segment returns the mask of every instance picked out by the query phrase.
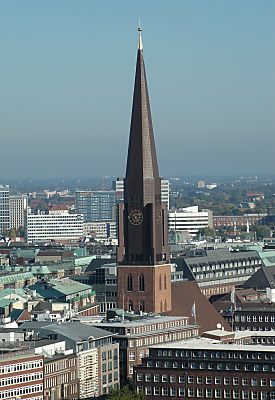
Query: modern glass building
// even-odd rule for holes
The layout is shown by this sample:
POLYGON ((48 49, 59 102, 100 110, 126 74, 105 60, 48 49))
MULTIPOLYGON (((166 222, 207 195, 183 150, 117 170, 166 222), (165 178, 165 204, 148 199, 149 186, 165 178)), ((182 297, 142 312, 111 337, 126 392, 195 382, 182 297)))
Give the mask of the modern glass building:
POLYGON ((75 196, 76 213, 83 214, 84 218, 84 222, 103 221, 111 221, 115 219, 115 208, 116 202, 115 195, 115 191, 76 191, 75 196))

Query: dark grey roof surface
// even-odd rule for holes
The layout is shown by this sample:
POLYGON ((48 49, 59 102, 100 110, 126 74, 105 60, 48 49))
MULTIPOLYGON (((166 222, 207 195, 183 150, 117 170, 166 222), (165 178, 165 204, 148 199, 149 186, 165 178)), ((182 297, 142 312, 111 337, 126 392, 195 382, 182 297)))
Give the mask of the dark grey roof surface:
POLYGON ((60 324, 53 324, 44 326, 41 330, 45 332, 45 330, 53 332, 60 335, 68 338, 77 342, 87 341, 90 338, 99 339, 104 337, 113 336, 113 334, 108 331, 86 324, 81 323, 78 321, 74 321, 60 324))

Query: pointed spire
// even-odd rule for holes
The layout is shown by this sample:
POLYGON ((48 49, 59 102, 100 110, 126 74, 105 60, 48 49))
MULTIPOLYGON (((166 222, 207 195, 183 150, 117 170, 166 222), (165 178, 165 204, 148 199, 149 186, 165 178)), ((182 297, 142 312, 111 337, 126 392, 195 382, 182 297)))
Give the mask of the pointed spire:
POLYGON ((143 50, 142 36, 141 31, 142 33, 141 22, 140 18, 139 16, 139 21, 138 30, 139 34, 138 35, 138 50, 143 50))

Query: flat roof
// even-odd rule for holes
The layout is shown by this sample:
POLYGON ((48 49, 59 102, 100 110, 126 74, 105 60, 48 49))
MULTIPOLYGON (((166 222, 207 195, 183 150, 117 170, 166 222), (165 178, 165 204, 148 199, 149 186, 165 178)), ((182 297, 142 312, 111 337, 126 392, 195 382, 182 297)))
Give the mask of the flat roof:
POLYGON ((216 350, 226 351, 233 352, 231 351, 254 352, 260 351, 263 352, 271 352, 275 353, 275 346, 259 345, 247 345, 231 344, 233 343, 228 344, 220 343, 220 341, 216 341, 212 339, 203 338, 199 338, 195 339, 184 340, 162 344, 149 346, 151 348, 167 349, 196 350, 211 350, 218 351, 216 350))
POLYGON ((134 327, 148 325, 173 321, 183 320, 184 319, 188 319, 188 317, 186 316, 155 316, 153 317, 143 318, 131 321, 125 319, 124 321, 113 322, 107 321, 105 322, 95 323, 96 326, 125 327, 134 327))

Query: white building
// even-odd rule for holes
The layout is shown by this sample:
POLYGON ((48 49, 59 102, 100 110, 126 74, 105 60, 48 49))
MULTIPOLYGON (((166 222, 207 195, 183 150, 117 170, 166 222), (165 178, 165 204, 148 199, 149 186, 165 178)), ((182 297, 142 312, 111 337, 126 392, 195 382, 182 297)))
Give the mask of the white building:
POLYGON ((117 223, 114 221, 106 222, 108 221, 99 221, 95 222, 90 222, 84 223, 84 235, 94 235, 97 239, 105 241, 109 239, 116 239, 117 235, 117 223))
POLYGON ((195 236, 200 228, 213 227, 213 215, 211 211, 206 209, 199 211, 198 206, 192 206, 190 207, 170 210, 169 212, 168 227, 169 231, 187 231, 190 235, 195 236))
POLYGON ((58 242, 64 242, 73 240, 77 240, 83 236, 83 215, 79 214, 69 214, 69 211, 66 209, 61 209, 61 207, 55 207, 59 209, 56 210, 54 206, 49 212, 49 214, 28 214, 27 219, 27 232, 28 242, 45 242, 49 241, 54 240, 58 242))
POLYGON ((9 229, 10 224, 9 223, 9 208, 10 194, 9 187, 7 186, 0 185, 0 235, 1 235, 4 229, 9 229))
POLYGON ((13 195, 15 196, 10 196, 9 208, 10 218, 9 226, 12 230, 12 228, 18 229, 20 227, 25 227, 26 212, 27 214, 28 199, 27 195, 13 195))

